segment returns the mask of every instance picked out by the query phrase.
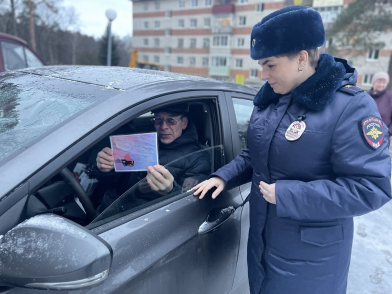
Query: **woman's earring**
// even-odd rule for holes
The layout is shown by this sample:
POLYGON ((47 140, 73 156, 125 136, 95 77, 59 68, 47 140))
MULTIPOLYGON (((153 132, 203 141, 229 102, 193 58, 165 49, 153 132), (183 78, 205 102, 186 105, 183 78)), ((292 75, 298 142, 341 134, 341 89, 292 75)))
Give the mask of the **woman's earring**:
POLYGON ((303 71, 303 66, 302 66, 298 68, 298 71, 303 71))

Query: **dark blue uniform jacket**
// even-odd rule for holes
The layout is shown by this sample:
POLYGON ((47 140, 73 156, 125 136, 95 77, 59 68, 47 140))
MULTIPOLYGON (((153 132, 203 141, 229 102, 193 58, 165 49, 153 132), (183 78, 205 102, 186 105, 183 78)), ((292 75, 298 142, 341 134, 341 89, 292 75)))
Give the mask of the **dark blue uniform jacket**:
POLYGON ((379 148, 372 147, 368 142, 360 124, 365 117, 380 117, 376 105, 370 96, 355 86, 357 75, 355 69, 349 66, 345 60, 334 58, 327 54, 322 54, 315 74, 287 95, 276 95, 267 82, 253 100, 255 105, 248 128, 248 147, 231 162, 214 173, 226 182, 225 190, 252 180, 250 197, 250 225, 248 245, 248 271, 251 294, 344 294, 346 289, 353 235, 353 217, 367 213, 380 207, 390 200, 391 194, 390 174, 391 170, 391 161, 388 149, 388 129, 382 123, 373 135, 373 141, 380 144, 379 148), (297 141, 287 141, 285 133, 291 123, 305 114, 306 130, 297 141), (260 181, 276 184, 276 205, 267 203, 262 196, 258 186, 260 181))

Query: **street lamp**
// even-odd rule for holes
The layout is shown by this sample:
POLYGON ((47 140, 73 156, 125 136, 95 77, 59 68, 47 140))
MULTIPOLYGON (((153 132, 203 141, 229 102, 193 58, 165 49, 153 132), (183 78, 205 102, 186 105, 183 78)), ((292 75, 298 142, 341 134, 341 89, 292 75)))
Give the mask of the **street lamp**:
POLYGON ((109 21, 108 28, 108 42, 107 59, 107 66, 111 66, 111 51, 112 47, 111 42, 111 22, 115 19, 117 15, 115 11, 111 9, 107 9, 109 10, 106 10, 106 17, 107 17, 109 21))

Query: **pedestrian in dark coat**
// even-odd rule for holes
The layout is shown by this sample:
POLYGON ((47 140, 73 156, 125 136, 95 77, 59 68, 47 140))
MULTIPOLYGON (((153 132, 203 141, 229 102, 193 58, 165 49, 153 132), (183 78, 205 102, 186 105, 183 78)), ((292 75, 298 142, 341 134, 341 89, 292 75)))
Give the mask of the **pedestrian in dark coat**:
POLYGON ((202 199, 210 188, 217 187, 212 194, 213 199, 222 191, 252 180, 250 198, 250 226, 248 244, 248 269, 250 294, 346 294, 347 280, 353 236, 353 216, 365 214, 382 206, 391 199, 391 186, 390 181, 391 161, 388 150, 387 128, 382 122, 375 104, 367 93, 355 86, 357 73, 346 61, 327 54, 318 55, 317 48, 325 42, 325 35, 322 21, 318 11, 302 6, 290 6, 270 14, 252 28, 250 56, 262 66, 262 78, 267 81, 254 98, 254 109, 250 119, 247 135, 248 149, 244 149, 239 156, 213 174, 210 179, 194 187, 195 193, 202 199))
POLYGON ((387 86, 389 82, 389 77, 388 73, 384 72, 379 72, 374 74, 372 78, 372 87, 368 92, 370 96, 374 99, 376 103, 382 119, 385 124, 386 124, 388 128, 389 136, 392 136, 392 92, 387 90, 387 86))

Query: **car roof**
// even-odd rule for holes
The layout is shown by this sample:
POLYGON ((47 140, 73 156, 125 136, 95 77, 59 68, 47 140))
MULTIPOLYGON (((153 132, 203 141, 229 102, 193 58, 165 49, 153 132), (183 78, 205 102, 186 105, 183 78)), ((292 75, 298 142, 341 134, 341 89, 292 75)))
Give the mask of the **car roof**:
POLYGON ((4 39, 20 42, 24 44, 24 45, 28 45, 28 43, 24 40, 18 37, 8 34, 0 32, 0 39, 4 39))
POLYGON ((235 91, 248 93, 256 90, 250 87, 223 81, 216 80, 203 77, 182 74, 162 71, 123 67, 93 66, 46 66, 38 68, 26 69, 21 70, 26 73, 67 80, 105 87, 109 89, 128 90, 132 88, 139 88, 156 83, 165 84, 165 82, 170 84, 173 81, 196 82, 198 88, 203 84, 207 89, 226 90, 235 91))

